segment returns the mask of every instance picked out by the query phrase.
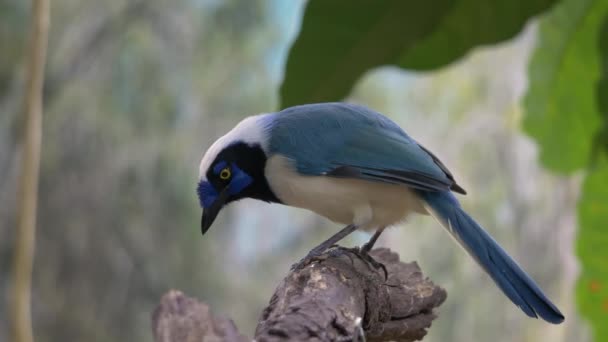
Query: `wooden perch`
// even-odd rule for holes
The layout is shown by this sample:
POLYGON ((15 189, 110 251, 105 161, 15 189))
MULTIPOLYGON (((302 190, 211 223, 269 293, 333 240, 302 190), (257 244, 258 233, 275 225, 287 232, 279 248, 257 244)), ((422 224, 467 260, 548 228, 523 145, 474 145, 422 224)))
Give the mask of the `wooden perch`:
MULTIPOLYGON (((302 269, 290 272, 279 285, 263 312, 255 332, 255 341, 414 341, 422 339, 436 316, 432 311, 446 299, 446 292, 424 277, 417 263, 400 263, 398 255, 385 248, 374 249, 371 253, 375 260, 385 265, 387 273, 387 279, 382 268, 376 268, 362 258, 357 251, 338 247, 325 253, 321 259, 313 262, 302 269)), ((154 336, 157 342, 197 341, 248 341, 241 335, 231 320, 216 317, 211 314, 208 306, 177 291, 171 291, 164 295, 153 315, 154 336)))

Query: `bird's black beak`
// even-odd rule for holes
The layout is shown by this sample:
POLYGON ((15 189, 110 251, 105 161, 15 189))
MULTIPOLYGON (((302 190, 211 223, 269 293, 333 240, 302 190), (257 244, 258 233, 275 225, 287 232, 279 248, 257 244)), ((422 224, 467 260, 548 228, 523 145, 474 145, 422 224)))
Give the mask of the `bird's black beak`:
POLYGON ((218 197, 209 208, 203 210, 201 221, 201 231, 203 236, 211 226, 219 213, 225 204, 229 196, 227 189, 224 189, 219 195, 218 197))

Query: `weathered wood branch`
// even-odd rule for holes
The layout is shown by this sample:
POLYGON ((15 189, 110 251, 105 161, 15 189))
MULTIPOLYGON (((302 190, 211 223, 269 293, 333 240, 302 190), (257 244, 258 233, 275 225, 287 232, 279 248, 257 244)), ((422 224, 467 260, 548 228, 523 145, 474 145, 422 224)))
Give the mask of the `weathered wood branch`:
MULTIPOLYGON (((297 271, 290 272, 277 288, 268 305, 262 314, 255 333, 255 341, 381 341, 385 340, 402 341, 422 340, 435 317, 433 310, 446 299, 446 292, 424 277, 417 263, 400 263, 398 255, 385 248, 375 249, 370 254, 386 267, 386 276, 383 269, 375 267, 363 258, 354 250, 335 248, 324 254, 322 258, 297 271)), ((217 318, 211 314, 207 305, 175 291, 170 291, 162 299, 153 316, 154 335, 157 342, 196 341, 247 341, 231 321, 225 318, 217 318)))

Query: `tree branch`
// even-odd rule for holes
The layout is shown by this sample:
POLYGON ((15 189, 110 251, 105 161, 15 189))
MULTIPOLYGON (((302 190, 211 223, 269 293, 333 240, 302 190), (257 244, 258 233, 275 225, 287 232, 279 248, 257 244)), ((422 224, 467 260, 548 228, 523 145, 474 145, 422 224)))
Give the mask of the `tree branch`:
POLYGON ((31 342, 33 338, 31 319, 31 282, 35 243, 35 234, 38 188, 41 137, 42 133, 42 93, 48 36, 49 18, 49 0, 34 0, 32 10, 32 18, 26 74, 27 78, 24 107, 25 124, 23 134, 24 145, 22 154, 21 171, 19 187, 18 222, 14 253, 12 276, 13 280, 12 289, 12 315, 13 319, 12 334, 13 342, 31 342))
MULTIPOLYGON (((396 341, 413 341, 422 339, 436 316, 432 311, 446 299, 446 292, 424 277, 417 264, 400 262, 398 255, 385 248, 375 249, 371 253, 375 260, 386 266, 387 278, 382 268, 375 267, 364 259, 357 251, 341 248, 335 248, 326 253, 318 260, 301 269, 292 272, 280 283, 260 319, 255 334, 255 341, 356 341, 360 340, 373 341, 391 340, 396 341)), ((172 291, 163 297, 153 316, 154 335, 157 342, 198 341, 212 337, 218 341, 243 341, 248 339, 240 335, 232 322, 224 318, 216 318, 211 315, 207 306, 178 292, 172 291)))

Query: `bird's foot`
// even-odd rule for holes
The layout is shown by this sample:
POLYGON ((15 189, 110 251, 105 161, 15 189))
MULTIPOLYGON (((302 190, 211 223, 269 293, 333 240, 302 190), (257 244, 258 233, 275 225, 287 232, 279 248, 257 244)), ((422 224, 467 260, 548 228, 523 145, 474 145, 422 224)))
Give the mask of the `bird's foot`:
POLYGON ((367 265, 373 267, 374 270, 382 269, 385 280, 389 279, 388 278, 388 272, 384 264, 374 259, 369 253, 368 249, 365 248, 367 244, 360 247, 358 246, 349 248, 337 246, 328 253, 331 255, 345 254, 339 252, 342 251, 347 251, 351 253, 346 254, 348 256, 352 263, 354 263, 353 255, 357 256, 361 260, 367 265))
POLYGON ((388 272, 385 265, 382 263, 376 260, 370 255, 368 250, 366 249, 366 245, 365 245, 359 250, 361 251, 355 255, 357 255, 364 261, 369 265, 370 265, 376 270, 381 269, 383 272, 385 281, 386 280, 388 280, 388 272))
POLYGON ((330 257, 335 257, 345 255, 350 259, 351 263, 354 263, 353 255, 356 256, 366 264, 376 270, 381 269, 383 272, 385 280, 388 280, 388 272, 384 264, 375 260, 369 253, 366 244, 362 247, 355 247, 349 248, 336 245, 333 245, 326 250, 311 250, 306 256, 296 263, 291 266, 291 271, 297 271, 316 261, 322 261, 330 257), (343 253, 348 252, 350 253, 343 253))
POLYGON ((348 248, 344 247, 334 244, 324 250, 314 249, 309 252, 306 256, 296 263, 291 266, 291 271, 295 271, 300 270, 312 263, 325 260, 330 257, 337 257, 345 255, 350 259, 351 263, 355 264, 354 263, 353 254, 358 255, 360 254, 359 247, 348 248), (345 251, 350 253, 344 253, 345 251))
POLYGON ((312 262, 318 260, 322 260, 321 256, 324 252, 332 247, 339 241, 357 229, 358 229, 358 225, 350 224, 342 229, 338 232, 314 248, 302 259, 291 267, 292 271, 301 269, 312 262))
POLYGON ((326 259, 328 257, 323 255, 324 251, 317 250, 313 249, 303 258, 302 259, 291 266, 291 271, 297 271, 302 269, 306 266, 316 261, 321 261, 326 259))

